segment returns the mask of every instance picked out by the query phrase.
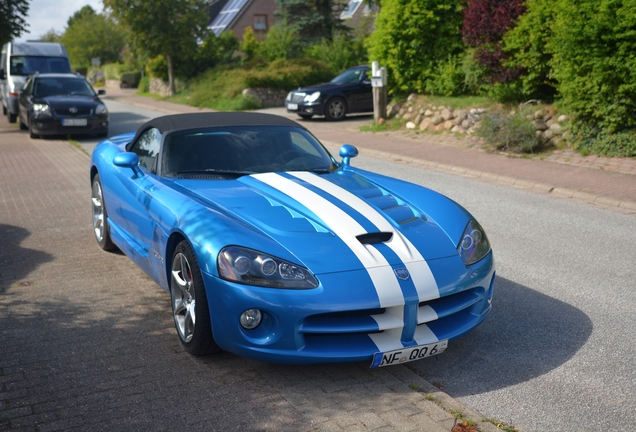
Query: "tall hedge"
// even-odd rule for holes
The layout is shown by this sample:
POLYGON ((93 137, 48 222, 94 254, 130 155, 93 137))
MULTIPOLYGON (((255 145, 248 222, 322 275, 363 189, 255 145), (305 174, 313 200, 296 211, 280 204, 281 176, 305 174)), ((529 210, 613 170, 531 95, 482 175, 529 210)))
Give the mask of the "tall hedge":
POLYGON ((388 81, 389 91, 393 93, 411 91, 426 92, 427 82, 433 78, 438 64, 462 53, 464 48, 461 33, 462 18, 461 3, 456 0, 382 0, 382 6, 376 20, 376 29, 368 39, 369 61, 379 61, 381 66, 386 66, 388 70, 388 81))
POLYGON ((547 50, 553 54, 550 62, 551 74, 558 83, 558 90, 564 104, 577 114, 579 118, 596 124, 610 132, 633 128, 636 124, 636 0, 559 0, 555 5, 555 18, 552 30, 553 34, 547 44, 547 50))
POLYGON ((504 65, 511 69, 522 69, 520 80, 520 95, 526 98, 551 99, 556 92, 557 83, 551 75, 550 62, 552 55, 547 46, 553 34, 553 25, 555 18, 554 4, 561 0, 527 0, 525 4, 527 9, 525 13, 519 18, 517 25, 505 34, 503 38, 503 45, 508 57, 504 65))

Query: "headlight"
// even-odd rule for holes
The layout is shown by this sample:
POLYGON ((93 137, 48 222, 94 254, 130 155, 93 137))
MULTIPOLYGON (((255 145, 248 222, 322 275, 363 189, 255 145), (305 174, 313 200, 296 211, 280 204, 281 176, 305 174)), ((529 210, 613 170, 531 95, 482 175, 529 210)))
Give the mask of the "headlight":
POLYGON ((50 107, 46 104, 41 104, 37 103, 33 105, 33 114, 34 118, 49 117, 51 116, 51 111, 50 107))
POLYGON ((318 287, 318 283, 314 276, 305 268, 284 260, 251 249, 233 246, 222 249, 217 260, 219 274, 223 279, 244 284, 275 288, 298 289, 309 289, 318 287))
POLYGON ((466 266, 471 265, 480 260, 487 255, 490 250, 490 244, 483 229, 477 221, 471 220, 468 224, 457 247, 457 250, 466 266))
POLYGON ((98 115, 104 115, 108 114, 108 111, 105 105, 104 104, 100 104, 96 106, 95 113, 98 115))
POLYGON ((319 98, 321 94, 319 91, 317 91, 313 93, 305 96, 303 100, 305 102, 314 102, 319 99, 319 98))

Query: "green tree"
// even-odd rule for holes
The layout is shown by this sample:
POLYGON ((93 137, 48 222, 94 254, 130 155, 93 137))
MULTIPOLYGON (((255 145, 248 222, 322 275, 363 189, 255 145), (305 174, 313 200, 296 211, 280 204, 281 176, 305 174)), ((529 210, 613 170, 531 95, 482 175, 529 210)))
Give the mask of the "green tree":
POLYGON ((0 46, 13 40, 13 39, 21 36, 28 26, 25 19, 29 9, 29 5, 28 0, 0 0, 0 46))
POLYGON ((175 62, 195 57, 197 50, 197 41, 206 39, 207 30, 209 5, 209 0, 103 0, 105 6, 111 10, 116 18, 128 28, 135 47, 144 51, 152 58, 163 54, 167 60, 168 79, 171 96, 175 94, 175 62))
POLYGON ((461 32, 462 16, 460 2, 453 0, 382 0, 382 6, 376 20, 376 31, 371 34, 368 40, 369 60, 380 62, 381 66, 387 66, 389 91, 393 93, 411 91, 426 92, 427 82, 434 77, 438 63, 448 61, 449 56, 457 56, 464 51, 461 32))
POLYGON ((93 17, 98 14, 90 5, 86 5, 79 10, 74 13, 67 21, 67 27, 71 27, 75 22, 84 20, 88 18, 93 17))
MULTIPOLYGON (((73 68, 86 68, 90 66, 92 58, 99 58, 102 64, 118 61, 121 52, 125 45, 125 41, 123 33, 115 22, 102 14, 88 13, 76 13, 69 21, 69 25, 59 41, 65 45, 73 68)), ((94 12, 90 6, 85 6, 80 12, 89 10, 94 12)))
POLYGON ((39 37, 39 41, 46 42, 58 42, 61 36, 61 34, 57 32, 56 32, 54 28, 51 28, 50 30, 43 34, 39 37))
POLYGON ((323 39, 331 40, 335 31, 348 32, 348 28, 342 22, 339 17, 345 5, 343 1, 337 0, 276 0, 278 8, 276 14, 280 18, 286 20, 293 29, 297 31, 298 36, 305 44, 310 43, 316 43, 323 39))

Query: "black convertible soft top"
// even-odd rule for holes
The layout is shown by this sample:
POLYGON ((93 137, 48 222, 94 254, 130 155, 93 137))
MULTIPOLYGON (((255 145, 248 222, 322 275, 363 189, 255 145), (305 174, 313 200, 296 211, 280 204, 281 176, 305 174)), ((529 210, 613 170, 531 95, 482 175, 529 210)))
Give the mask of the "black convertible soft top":
POLYGON ((269 114, 249 112, 204 112, 200 113, 192 113, 169 115, 155 118, 145 123, 137 132, 133 140, 134 141, 149 128, 156 128, 163 134, 167 132, 178 130, 196 129, 208 127, 237 126, 255 126, 260 125, 289 126, 305 128, 292 120, 280 116, 269 114))

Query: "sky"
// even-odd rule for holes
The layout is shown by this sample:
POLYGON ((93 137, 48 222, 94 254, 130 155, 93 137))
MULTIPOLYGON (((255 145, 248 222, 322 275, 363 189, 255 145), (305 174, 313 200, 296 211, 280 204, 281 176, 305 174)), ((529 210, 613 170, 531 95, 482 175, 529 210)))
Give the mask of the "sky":
POLYGON ((29 0, 30 5, 26 21, 29 25, 26 32, 22 34, 23 35, 15 40, 21 42, 37 39, 53 28, 57 33, 62 33, 65 29, 69 18, 84 6, 89 5, 100 14, 103 10, 103 5, 102 0, 29 0))

